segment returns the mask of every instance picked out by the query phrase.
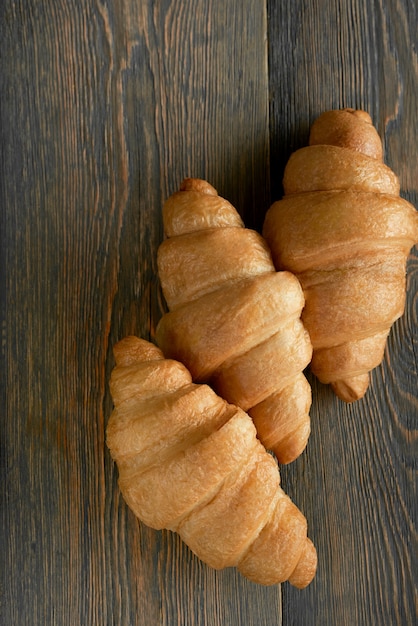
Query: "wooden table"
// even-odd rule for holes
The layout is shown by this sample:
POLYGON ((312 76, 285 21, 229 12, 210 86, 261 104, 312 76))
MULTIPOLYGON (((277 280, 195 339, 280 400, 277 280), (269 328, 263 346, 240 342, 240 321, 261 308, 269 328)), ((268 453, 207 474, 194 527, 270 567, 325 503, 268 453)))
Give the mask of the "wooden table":
POLYGON ((150 530, 136 520, 118 493, 116 470, 105 444, 105 427, 112 408, 107 382, 113 365, 112 345, 129 332, 151 339, 165 305, 160 295, 155 254, 163 236, 160 205, 186 175, 205 178, 238 208, 248 227, 260 229, 269 204, 280 196, 283 169, 290 152, 306 143, 309 125, 324 110, 349 106, 368 110, 384 142, 386 161, 400 176, 402 195, 417 206, 417 16, 415 0, 257 1, 104 0, 3 1, 1 8, 1 180, 2 396, 8 407, 2 415, 1 449, 2 493, 2 584, 1 623, 7 626, 185 625, 410 626, 417 623, 417 485, 418 347, 417 321, 418 261, 415 248, 408 260, 408 297, 404 316, 392 327, 383 364, 373 372, 371 387, 363 401, 346 406, 310 376, 313 390, 312 433, 306 452, 282 472, 283 487, 305 514, 320 558, 315 582, 301 592, 287 584, 266 588, 249 583, 232 570, 214 572, 198 561, 173 534, 150 530))

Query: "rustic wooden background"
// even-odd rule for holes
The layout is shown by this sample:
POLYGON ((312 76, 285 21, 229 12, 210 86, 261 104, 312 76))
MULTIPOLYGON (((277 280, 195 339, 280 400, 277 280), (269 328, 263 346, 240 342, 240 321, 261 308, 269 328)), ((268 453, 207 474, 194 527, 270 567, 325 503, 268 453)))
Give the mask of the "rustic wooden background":
POLYGON ((306 453, 282 472, 284 487, 305 514, 320 558, 315 582, 301 592, 287 585, 264 589, 246 581, 233 570, 213 572, 196 560, 173 534, 150 531, 133 517, 118 493, 116 470, 105 447, 104 430, 112 406, 106 382, 113 365, 112 344, 128 332, 151 338, 164 307, 156 274, 156 249, 162 238, 161 204, 186 175, 206 178, 239 209, 249 227, 260 228, 270 201, 280 196, 283 167, 291 151, 305 144, 310 123, 325 109, 348 106, 368 109, 384 141, 386 162, 400 175, 402 195, 417 205, 417 9, 414 0, 222 1, 214 0, 3 0, 0 10, 1 178, 1 232, 2 398, 7 409, 1 416, 2 595, 0 622, 6 626, 92 625, 411 626, 417 623, 417 491, 418 341, 417 324, 418 260, 415 248, 408 261, 408 298, 405 316, 392 328, 383 365, 375 370, 368 396, 354 405, 346 406, 313 379, 312 435, 306 453))

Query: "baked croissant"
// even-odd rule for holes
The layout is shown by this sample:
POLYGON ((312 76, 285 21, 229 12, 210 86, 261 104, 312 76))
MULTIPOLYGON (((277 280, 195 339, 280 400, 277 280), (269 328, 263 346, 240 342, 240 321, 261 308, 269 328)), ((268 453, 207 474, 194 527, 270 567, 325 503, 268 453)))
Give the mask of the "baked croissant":
POLYGON ((179 190, 167 200, 163 208, 163 217, 166 239, 158 249, 158 268, 162 289, 170 312, 163 316, 156 329, 156 341, 167 357, 177 359, 186 365, 196 382, 209 382, 223 398, 249 412, 255 423, 260 439, 267 448, 274 451, 280 463, 288 463, 300 455, 306 445, 310 432, 311 388, 302 372, 310 362, 312 351, 310 339, 300 319, 305 300, 298 279, 288 272, 276 272, 269 249, 259 233, 245 228, 235 208, 218 194, 210 184, 200 179, 186 179, 179 190))
POLYGON ((418 240, 418 215, 413 206, 399 196, 400 186, 396 175, 382 162, 382 143, 368 113, 360 110, 345 109, 326 112, 318 118, 311 128, 309 146, 297 151, 290 157, 284 173, 284 198, 271 206, 265 218, 263 234, 271 249, 276 268, 292 271, 301 282, 306 300, 302 318, 311 338, 314 350, 311 367, 321 382, 330 383, 339 397, 348 402, 362 398, 369 384, 369 372, 382 362, 387 337, 394 321, 403 314, 406 288, 405 273, 406 260, 411 248, 418 240))
POLYGON ((162 352, 155 345, 136 337, 127 337, 114 346, 116 364, 109 383, 115 407, 107 425, 107 443, 118 468, 120 489, 128 505, 140 520, 154 529, 168 529, 176 532, 199 558, 215 569, 236 566, 243 575, 252 581, 265 585, 288 581, 295 586, 303 589, 315 575, 317 560, 315 548, 307 535, 307 520, 281 488, 277 463, 258 440, 253 422, 245 412, 223 400, 207 385, 193 383, 189 371, 177 361, 164 359, 162 352))

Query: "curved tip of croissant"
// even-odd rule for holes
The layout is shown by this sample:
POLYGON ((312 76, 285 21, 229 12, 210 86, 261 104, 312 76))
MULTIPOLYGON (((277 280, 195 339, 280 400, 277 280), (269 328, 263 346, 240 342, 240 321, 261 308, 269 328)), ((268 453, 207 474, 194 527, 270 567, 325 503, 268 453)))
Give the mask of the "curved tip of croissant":
POLYGON ((302 589, 308 586, 312 581, 315 576, 317 568, 317 553, 314 545, 308 537, 306 540, 305 548, 295 569, 289 578, 289 583, 298 589, 302 589))
POLYGON ((163 358, 163 354, 159 348, 150 342, 135 336, 127 336, 118 342, 113 348, 116 365, 125 366, 144 361, 149 361, 163 358))
POLYGON ((383 157, 382 142, 380 137, 372 122, 371 116, 364 110, 346 108, 344 109, 330 110, 323 113, 315 120, 311 127, 309 142, 310 145, 326 144, 349 148, 381 161, 383 157))
POLYGON ((342 110, 347 112, 367 123, 372 125, 372 119, 369 113, 361 109, 345 108, 346 109, 342 109, 342 110))
POLYGON ((307 445, 311 430, 309 416, 307 416, 305 421, 300 424, 298 428, 290 433, 285 437, 273 445, 272 449, 275 454, 280 465, 285 465, 289 464, 298 458, 303 452, 307 446, 307 445))
POLYGON ((349 403, 359 400, 365 395, 369 384, 369 377, 368 372, 357 376, 332 382, 331 385, 336 395, 342 400, 349 403))
POLYGON ((206 180, 197 178, 185 178, 182 182, 179 188, 179 191, 197 191, 197 192, 209 195, 218 195, 217 190, 211 185, 206 180))

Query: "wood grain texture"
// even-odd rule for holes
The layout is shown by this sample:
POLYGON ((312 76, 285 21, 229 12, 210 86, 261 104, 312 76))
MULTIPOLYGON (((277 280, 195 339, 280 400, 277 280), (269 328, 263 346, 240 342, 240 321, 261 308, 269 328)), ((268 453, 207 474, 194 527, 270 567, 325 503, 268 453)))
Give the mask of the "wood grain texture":
POLYGON ((400 175, 402 194, 417 206, 417 113, 416 6, 412 0, 279 3, 191 1, 7 0, 0 4, 0 88, 1 100, 0 205, 2 360, 1 395, 6 409, 1 416, 0 464, 1 468, 2 562, 0 622, 6 626, 139 625, 346 626, 409 625, 416 621, 417 521, 416 465, 417 461, 418 257, 413 251, 408 262, 408 300, 405 315, 392 329, 383 365, 374 372, 369 394, 356 405, 345 406, 313 378, 312 436, 304 456, 282 472, 284 487, 305 514, 320 557, 315 583, 301 592, 289 587, 265 588, 250 584, 232 570, 214 572, 198 561, 174 534, 151 531, 133 517, 118 492, 116 471, 105 445, 105 427, 112 407, 107 382, 113 363, 111 348, 120 337, 133 332, 151 339, 164 307, 156 271, 156 250, 162 238, 161 204, 185 176, 206 177, 242 214, 248 226, 260 228, 270 200, 280 195, 282 170, 291 151, 305 143, 310 122, 327 107, 360 106, 370 111, 385 144, 386 161, 400 175))
POLYGON ((250 2, 223 6, 217 2, 100 2, 53 0, 45 2, 5 2, 2 7, 1 33, 2 153, 2 197, 7 271, 3 273, 9 306, 4 312, 7 419, 3 421, 2 466, 5 478, 2 488, 3 515, 2 552, 5 556, 2 584, 2 624, 127 624, 258 624, 281 623, 281 598, 278 590, 258 588, 231 571, 216 573, 203 566, 170 533, 157 533, 139 524, 119 496, 116 471, 105 446, 105 426, 111 407, 106 383, 113 363, 111 345, 129 331, 150 337, 163 309, 154 260, 162 237, 161 204, 187 174, 206 177, 251 217, 268 206, 268 91, 265 7, 254 8, 250 2))
MULTIPOLYGON (((334 397, 330 390, 313 380, 312 435, 305 455, 282 473, 289 492, 308 517, 313 539, 320 552, 317 578, 306 591, 304 604, 291 587, 283 587, 283 622, 307 626, 311 624, 401 625, 416 623, 417 557, 417 465, 418 385, 417 254, 414 248, 408 262, 408 295, 405 314, 392 328, 383 364, 373 372, 371 387, 362 401, 347 406, 334 397)), ((418 166, 416 144, 418 125, 418 70, 416 54, 416 5, 412 2, 334 2, 309 3, 302 0, 292 3, 269 2, 269 41, 271 116, 271 188, 274 199, 280 197, 283 171, 291 152, 306 144, 310 125, 322 111, 348 106, 369 111, 384 143, 386 161, 400 177, 401 195, 417 206, 418 166)))

